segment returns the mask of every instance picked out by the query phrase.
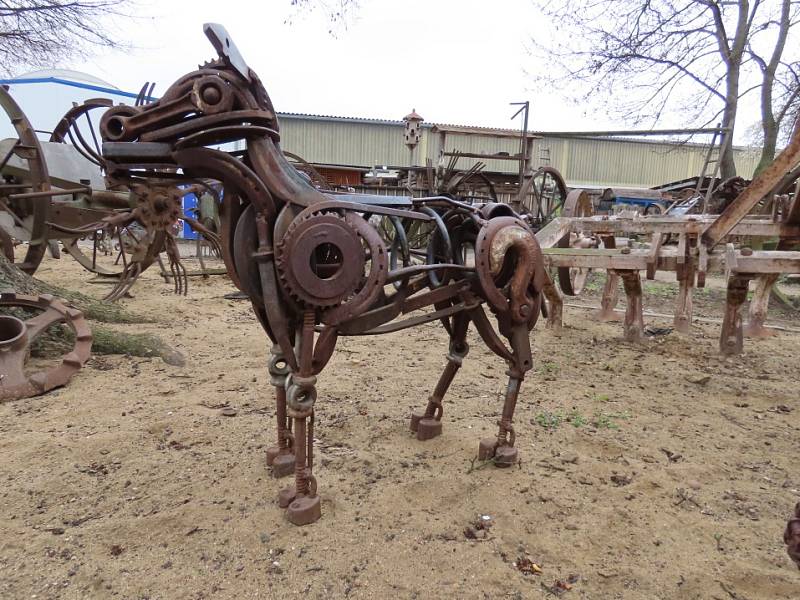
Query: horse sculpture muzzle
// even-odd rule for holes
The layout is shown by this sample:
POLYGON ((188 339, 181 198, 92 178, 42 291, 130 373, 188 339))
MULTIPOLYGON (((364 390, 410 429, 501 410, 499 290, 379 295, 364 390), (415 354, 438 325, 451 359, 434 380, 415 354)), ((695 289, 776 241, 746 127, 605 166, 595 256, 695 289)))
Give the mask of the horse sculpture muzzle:
POLYGON ((312 471, 314 412, 317 378, 328 363, 340 335, 373 335, 391 332, 439 320, 450 337, 448 362, 424 410, 411 416, 411 428, 422 441, 436 436, 442 431, 443 398, 468 352, 467 331, 471 322, 486 345, 507 363, 509 380, 497 436, 480 442, 479 457, 504 468, 517 462, 513 416, 521 383, 532 362, 529 334, 541 310, 543 288, 552 284, 544 268, 541 251, 530 228, 507 204, 474 205, 450 197, 404 198, 320 193, 286 161, 279 145, 279 125, 270 100, 258 77, 247 67, 223 27, 206 24, 205 29, 220 57, 176 81, 157 102, 141 107, 110 108, 101 125, 109 178, 116 184, 142 184, 167 187, 203 179, 219 181, 224 190, 221 212, 221 249, 232 280, 250 298, 255 313, 272 343, 269 368, 277 402, 277 443, 266 454, 275 476, 295 474, 295 486, 280 491, 279 502, 293 524, 304 525, 320 518, 320 500, 312 471), (245 151, 234 154, 212 147, 231 142, 244 142, 245 151), (497 325, 491 322, 484 305, 488 307, 497 325), (379 234, 376 222, 388 233, 379 234))

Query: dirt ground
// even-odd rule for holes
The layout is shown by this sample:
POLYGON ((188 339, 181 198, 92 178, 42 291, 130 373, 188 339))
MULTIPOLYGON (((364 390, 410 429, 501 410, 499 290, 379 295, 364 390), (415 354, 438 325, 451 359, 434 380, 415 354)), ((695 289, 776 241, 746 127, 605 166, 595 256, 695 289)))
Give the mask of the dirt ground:
MULTIPOLYGON (((0 405, 0 598, 402 598, 781 599, 800 598, 800 573, 787 558, 781 538, 786 519, 800 494, 797 364, 800 334, 788 332, 767 340, 746 341, 744 356, 724 360, 717 352, 718 324, 699 322, 689 338, 672 332, 635 346, 622 341, 620 324, 596 324, 585 309, 566 308, 564 331, 557 337, 540 323, 533 333, 536 366, 523 386, 515 419, 521 464, 506 471, 473 463, 480 439, 494 434, 505 382, 505 366, 473 337, 471 351, 447 398, 443 436, 419 443, 407 429, 410 409, 423 406, 444 364, 447 337, 437 324, 378 338, 345 338, 319 382, 315 470, 323 500, 323 519, 302 529, 289 525, 274 499, 287 480, 274 480, 265 467, 265 450, 273 441, 273 397, 266 371, 267 343, 246 302, 222 299, 233 287, 223 277, 192 281, 188 298, 175 296, 151 268, 124 303, 157 323, 116 328, 157 333, 187 356, 186 367, 169 366, 159 359, 98 356, 65 388, 44 396, 0 405), (240 409, 235 417, 221 416, 224 404, 240 409)), ((74 260, 46 261, 38 275, 47 281, 102 295, 74 260)), ((672 311, 671 286, 659 283, 650 285, 645 308, 666 314, 672 311)), ((698 315, 719 316, 718 294, 698 294, 698 315)), ((668 319, 647 318, 647 325, 668 326, 668 319)), ((777 315, 786 325, 798 327, 788 314, 777 315)))

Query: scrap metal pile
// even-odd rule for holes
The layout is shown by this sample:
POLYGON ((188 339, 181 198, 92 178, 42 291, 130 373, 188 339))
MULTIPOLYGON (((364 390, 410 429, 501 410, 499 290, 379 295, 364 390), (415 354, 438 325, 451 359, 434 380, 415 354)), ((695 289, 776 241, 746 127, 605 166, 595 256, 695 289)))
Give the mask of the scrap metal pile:
POLYGON ((149 195, 166 195, 186 179, 209 178, 224 185, 221 218, 222 253, 233 281, 251 300, 254 312, 273 344, 270 371, 277 401, 277 443, 267 454, 276 475, 295 474, 295 486, 281 491, 279 499, 291 522, 300 525, 316 521, 322 512, 313 470, 314 407, 317 397, 316 380, 330 359, 339 336, 383 334, 439 320, 450 335, 448 363, 424 411, 411 416, 411 427, 421 441, 441 434, 442 399, 468 351, 466 333, 471 322, 489 348, 508 363, 509 379, 497 436, 480 442, 479 457, 502 467, 518 461, 512 420, 522 379, 532 366, 530 333, 540 314, 543 293, 553 292, 533 231, 509 206, 501 204, 468 204, 447 197, 409 198, 321 193, 288 163, 279 146, 280 133, 273 105, 256 74, 246 65, 223 27, 209 24, 204 29, 220 57, 177 80, 157 102, 140 107, 115 107, 102 117, 103 154, 110 178, 135 190, 145 187, 149 195), (408 232, 420 224, 429 225, 424 252, 418 251, 408 244, 408 232), (212 147, 240 140, 246 142, 245 153, 235 155, 212 147), (390 243, 380 237, 375 221, 389 221, 393 234, 390 243), (497 323, 493 326, 487 307, 497 323))
POLYGON ((71 378, 90 358, 92 343, 91 331, 83 316, 82 312, 49 295, 41 295, 37 297, 19 295, 12 293, 1 293, 0 298, 0 308, 12 314, 0 314, 0 403, 38 395, 67 384, 71 378), (54 365, 30 372, 27 367, 31 346, 36 339, 53 327, 61 324, 68 326, 74 337, 74 347, 54 365))

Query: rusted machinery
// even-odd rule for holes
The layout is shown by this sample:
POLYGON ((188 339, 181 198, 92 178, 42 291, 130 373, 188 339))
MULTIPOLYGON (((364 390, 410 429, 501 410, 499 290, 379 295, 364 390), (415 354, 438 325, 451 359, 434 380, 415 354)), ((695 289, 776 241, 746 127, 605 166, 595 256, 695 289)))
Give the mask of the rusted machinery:
MULTIPOLYGON (((70 109, 55 127, 48 142, 41 142, 25 114, 5 88, 0 87, 0 107, 14 127, 17 137, 0 141, 0 243, 6 258, 28 274, 35 273, 48 248, 57 253, 59 242, 65 251, 90 272, 116 283, 106 298, 117 299, 127 292, 141 272, 159 259, 159 253, 166 251, 177 292, 186 291, 185 278, 171 229, 149 236, 148 220, 168 221, 171 226, 183 217, 215 251, 218 245, 216 234, 190 215, 182 215, 182 205, 169 204, 157 199, 155 204, 143 204, 126 188, 107 190, 102 177, 103 161, 92 115, 109 108, 112 102, 102 99, 89 100, 70 109), (19 248, 24 248, 24 257, 19 257, 19 248)), ((205 189, 201 181, 173 192, 179 195, 205 189)))
POLYGON ((322 193, 290 165, 279 147, 279 125, 268 94, 255 73, 247 66, 223 26, 206 24, 205 31, 220 57, 177 80, 156 103, 140 107, 118 106, 107 111, 102 118, 103 153, 111 180, 131 186, 146 198, 166 195, 186 178, 210 178, 224 185, 221 218, 222 252, 231 277, 252 302, 253 309, 273 345, 269 367, 277 401, 277 443, 266 454, 276 476, 295 474, 295 486, 281 491, 278 499, 293 524, 301 525, 317 520, 322 512, 313 471, 314 408, 317 397, 316 381, 333 353, 338 336, 382 334, 440 320, 450 336, 448 362, 424 411, 411 415, 411 428, 422 441, 441 434, 444 396, 467 353, 466 333, 471 322, 489 348, 507 362, 509 379, 497 436, 480 442, 478 457, 505 468, 518 461, 512 420, 522 379, 532 366, 529 333, 538 319, 543 294, 554 293, 532 230, 509 206, 500 204, 470 205, 447 197, 411 198, 322 193), (418 251, 408 246, 407 231, 418 222, 431 225, 425 249, 418 251), (391 244, 380 237, 370 217, 388 218, 394 229, 391 244), (211 147, 243 140, 246 150, 236 155, 211 147), (493 326, 483 305, 487 305, 498 325, 493 326))
POLYGON ((81 312, 68 306, 62 301, 47 295, 36 297, 19 295, 12 293, 1 293, 0 306, 4 311, 16 309, 27 312, 37 312, 34 316, 24 319, 12 314, 0 314, 0 403, 42 394, 66 384, 90 357, 92 342, 91 331, 81 312), (31 344, 50 327, 62 323, 71 329, 75 338, 74 348, 64 356, 58 365, 31 373, 25 370, 31 344))
POLYGON ((557 269, 560 287, 566 295, 578 295, 589 271, 605 269, 608 273, 599 315, 600 320, 613 320, 620 277, 628 300, 624 321, 624 338, 634 341, 643 337, 642 290, 640 273, 644 271, 648 279, 653 279, 657 270, 675 271, 679 286, 674 324, 677 331, 688 332, 692 318, 692 289, 705 286, 706 274, 711 271, 724 272, 727 283, 727 298, 719 348, 725 355, 742 352, 744 334, 756 336, 767 334, 764 327, 770 290, 780 273, 800 273, 800 252, 792 250, 800 243, 800 195, 797 190, 800 173, 800 122, 790 142, 778 158, 717 215, 621 215, 609 216, 591 215, 591 205, 585 192, 576 189, 569 193, 562 216, 537 233, 548 267, 557 269), (649 240, 649 248, 616 247, 616 238, 640 235, 649 240), (740 313, 751 279, 757 282, 750 307, 748 327, 744 327, 740 313), (776 250, 754 250, 740 240, 778 239, 776 250), (770 214, 751 215, 750 211, 767 199, 775 208, 770 214), (677 245, 665 243, 668 238, 677 239, 677 245), (740 239, 738 248, 732 242, 740 239))

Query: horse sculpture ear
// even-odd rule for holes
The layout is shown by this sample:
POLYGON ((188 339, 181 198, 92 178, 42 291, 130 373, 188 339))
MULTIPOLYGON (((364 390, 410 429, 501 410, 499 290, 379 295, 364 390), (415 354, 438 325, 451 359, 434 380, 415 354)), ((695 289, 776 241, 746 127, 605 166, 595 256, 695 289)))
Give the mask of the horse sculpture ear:
POLYGON ((203 29, 205 34, 217 52, 219 56, 228 65, 238 72, 246 81, 251 82, 250 69, 237 48, 224 26, 214 23, 205 23, 203 29))

